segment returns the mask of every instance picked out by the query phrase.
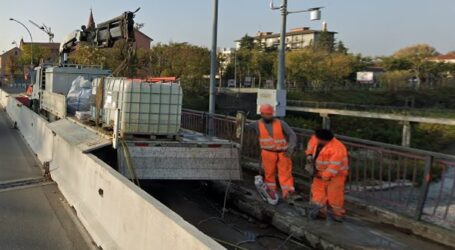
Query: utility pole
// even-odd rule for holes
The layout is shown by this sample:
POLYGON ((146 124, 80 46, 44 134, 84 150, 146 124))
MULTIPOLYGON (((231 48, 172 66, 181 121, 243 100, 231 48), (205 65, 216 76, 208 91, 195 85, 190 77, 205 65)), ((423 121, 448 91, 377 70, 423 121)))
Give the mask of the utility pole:
POLYGON ((287 12, 287 0, 282 0, 282 4, 279 9, 282 16, 282 21, 280 39, 279 60, 278 72, 277 79, 278 80, 277 85, 277 90, 281 90, 285 89, 285 59, 286 41, 286 37, 287 17, 288 13, 287 12))
POLYGON ((13 21, 19 24, 24 27, 27 31, 30 37, 31 42, 30 45, 31 53, 30 51, 31 55, 31 62, 30 64, 32 68, 33 66, 33 40, 32 35, 30 31, 27 27, 26 25, 25 25, 21 22, 13 18, 9 18, 10 21, 13 21))
POLYGON ((217 43, 218 21, 218 0, 214 0, 213 13, 212 41, 211 56, 210 82, 209 110, 208 133, 210 136, 214 136, 214 117, 215 113, 216 83, 217 59, 217 43))
POLYGON ((286 86, 285 85, 285 64, 286 42, 287 16, 290 14, 306 12, 310 12, 311 20, 320 20, 320 10, 324 7, 311 8, 311 9, 296 11, 288 11, 288 0, 282 0, 282 4, 278 7, 274 7, 273 0, 271 0, 270 5, 271 10, 280 10, 282 18, 280 38, 279 57, 279 63, 277 75, 277 90, 284 90, 286 86))

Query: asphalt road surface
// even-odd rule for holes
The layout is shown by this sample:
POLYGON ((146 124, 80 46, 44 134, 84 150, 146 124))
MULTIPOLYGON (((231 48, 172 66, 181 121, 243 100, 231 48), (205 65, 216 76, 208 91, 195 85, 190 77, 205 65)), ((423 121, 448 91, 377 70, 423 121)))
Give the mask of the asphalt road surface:
POLYGON ((90 238, 58 189, 55 183, 43 178, 42 170, 34 155, 26 145, 18 130, 13 129, 5 111, 0 111, 0 249, 88 249, 93 248, 90 238))

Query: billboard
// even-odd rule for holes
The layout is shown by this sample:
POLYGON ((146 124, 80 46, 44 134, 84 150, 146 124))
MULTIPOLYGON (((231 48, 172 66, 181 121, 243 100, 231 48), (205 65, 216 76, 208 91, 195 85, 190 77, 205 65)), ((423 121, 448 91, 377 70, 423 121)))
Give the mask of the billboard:
POLYGON ((374 72, 357 72, 357 82, 360 83, 373 84, 374 82, 374 72))

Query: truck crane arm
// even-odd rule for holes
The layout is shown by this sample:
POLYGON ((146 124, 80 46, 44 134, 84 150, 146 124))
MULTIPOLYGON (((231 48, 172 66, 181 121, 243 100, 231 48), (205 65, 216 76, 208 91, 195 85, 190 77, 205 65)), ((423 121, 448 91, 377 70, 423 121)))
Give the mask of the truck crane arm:
POLYGON ((86 42, 96 48, 112 48, 116 41, 121 40, 125 40, 126 42, 131 44, 135 42, 134 29, 134 21, 135 13, 139 11, 139 7, 135 12, 128 11, 117 17, 97 25, 96 29, 88 29, 83 25, 80 30, 74 31, 64 38, 60 45, 60 54, 61 56, 74 50, 77 45, 82 42, 86 42))

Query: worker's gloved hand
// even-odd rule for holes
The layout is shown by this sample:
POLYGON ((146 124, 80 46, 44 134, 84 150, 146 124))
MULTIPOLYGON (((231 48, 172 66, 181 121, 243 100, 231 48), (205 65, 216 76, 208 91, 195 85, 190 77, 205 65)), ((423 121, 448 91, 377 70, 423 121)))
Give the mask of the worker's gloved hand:
POLYGON ((312 155, 307 155, 306 162, 308 164, 313 164, 314 163, 314 159, 312 155))
POLYGON ((326 172, 323 172, 321 177, 322 181, 328 182, 329 181, 330 181, 332 176, 325 171, 326 172))
POLYGON ((285 153, 285 156, 291 158, 293 155, 295 151, 294 148, 288 148, 285 153))
POLYGON ((310 176, 314 176, 314 169, 313 164, 308 164, 308 162, 305 166, 305 170, 310 176))

